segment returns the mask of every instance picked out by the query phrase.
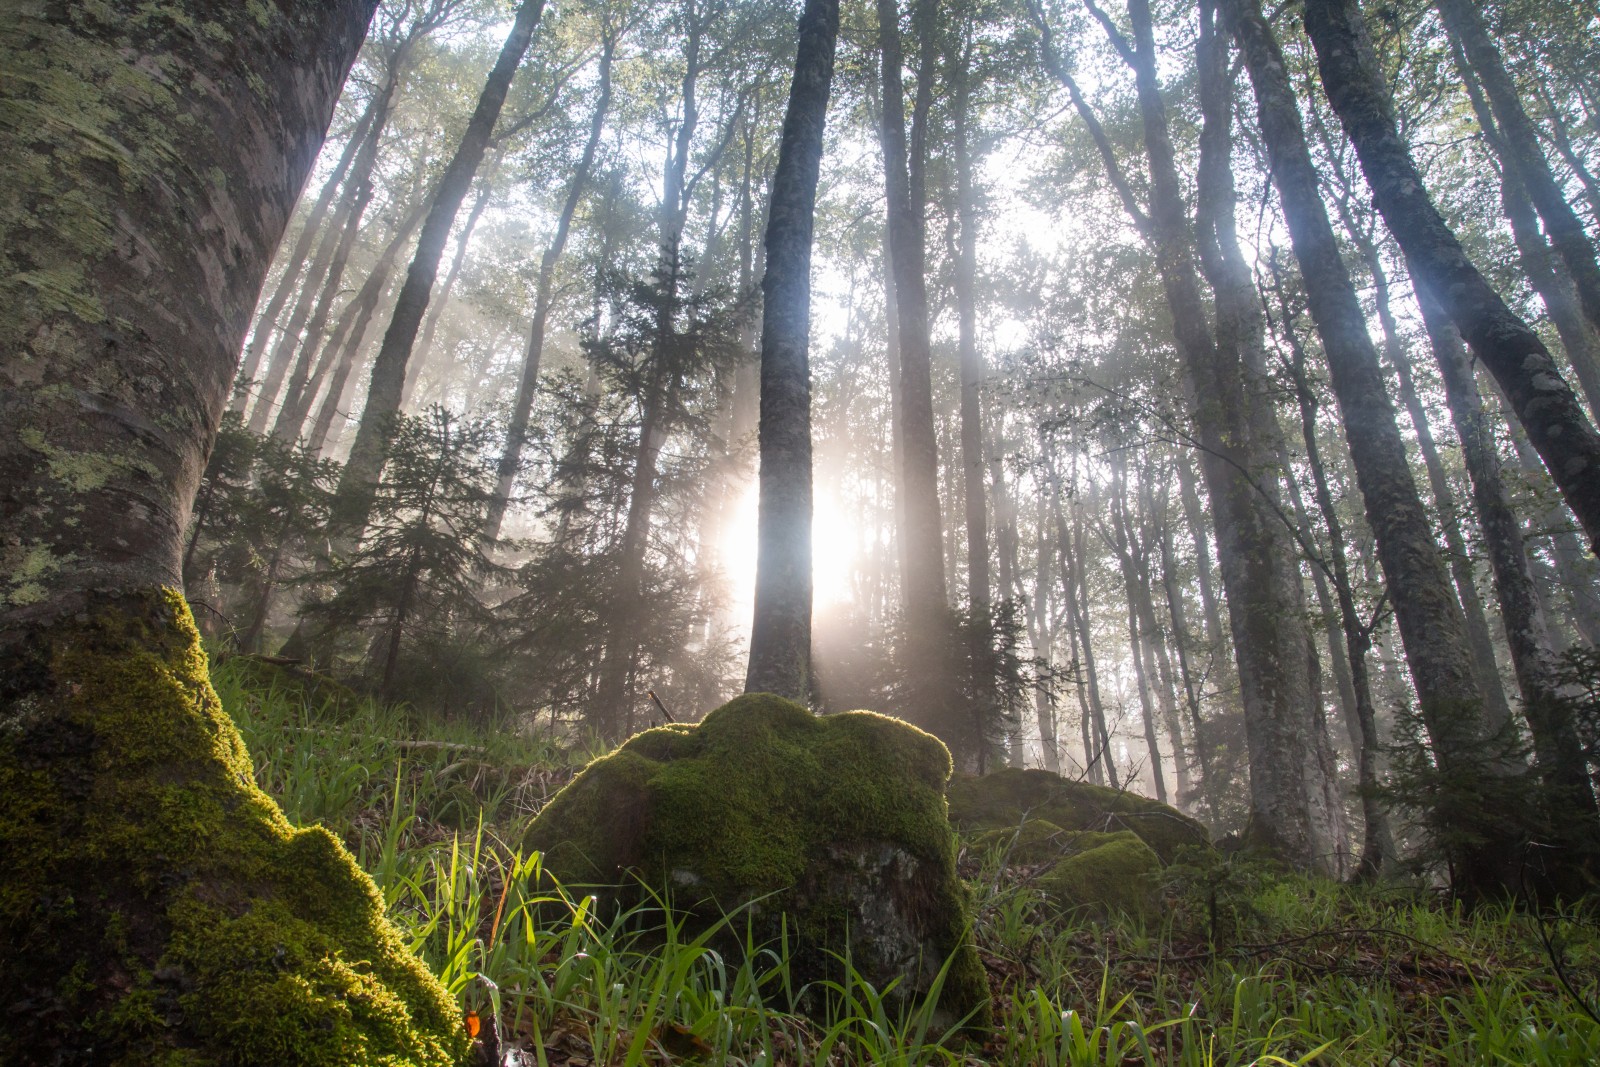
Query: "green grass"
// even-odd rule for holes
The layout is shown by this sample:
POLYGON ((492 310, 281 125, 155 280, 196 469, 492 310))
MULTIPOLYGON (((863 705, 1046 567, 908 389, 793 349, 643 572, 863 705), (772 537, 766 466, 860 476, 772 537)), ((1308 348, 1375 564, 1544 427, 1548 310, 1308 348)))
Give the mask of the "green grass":
POLYGON ((225 663, 214 670, 217 688, 249 745, 260 782, 298 823, 321 822, 342 837, 372 875, 412 946, 456 997, 523 1054, 520 1063, 826 1065, 1022 1064, 1121 1067, 1316 1064, 1580 1065, 1600 1062, 1600 1029, 1584 1006, 1600 1003, 1600 938, 1583 914, 1538 918, 1506 908, 1465 913, 1422 891, 1392 887, 1360 890, 1280 875, 1217 858, 1171 871, 1160 925, 1055 912, 1030 883, 1028 869, 997 869, 993 855, 964 861, 976 898, 975 933, 995 991, 997 1026, 981 1042, 935 1029, 927 1007, 902 1010, 847 966, 844 980, 810 991, 792 987, 785 945, 752 945, 736 912, 723 930, 691 936, 666 901, 612 915, 553 882, 533 856, 512 849, 528 818, 593 752, 570 753, 509 727, 426 721, 399 708, 308 708, 294 689, 259 688, 225 663), (1550 962, 1553 948, 1577 997, 1565 991, 1550 962), (723 954, 728 941, 744 941, 743 951, 723 954), (808 1019, 801 1003, 826 1006, 808 1019))

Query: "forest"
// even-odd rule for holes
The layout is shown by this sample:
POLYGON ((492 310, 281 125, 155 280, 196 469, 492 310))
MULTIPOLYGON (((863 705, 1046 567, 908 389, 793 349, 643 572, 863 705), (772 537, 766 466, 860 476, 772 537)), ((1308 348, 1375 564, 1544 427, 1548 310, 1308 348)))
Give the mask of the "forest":
POLYGON ((1598 0, 292 0, 14 0, 0 9, 0 1065, 1021 1065, 1588 1064, 1600 1062, 1600 10, 1598 0))

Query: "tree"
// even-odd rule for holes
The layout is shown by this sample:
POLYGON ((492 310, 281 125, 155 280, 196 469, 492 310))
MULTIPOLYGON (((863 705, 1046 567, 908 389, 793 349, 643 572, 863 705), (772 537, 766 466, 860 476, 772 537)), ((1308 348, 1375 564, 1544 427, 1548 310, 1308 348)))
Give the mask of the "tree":
POLYGON ((1451 586, 1411 472, 1376 350, 1326 210, 1281 52, 1259 7, 1253 0, 1231 0, 1228 13, 1254 84, 1260 127, 1297 259, 1305 281, 1308 304, 1321 339, 1369 523, 1372 528, 1433 752, 1452 789, 1438 798, 1452 822, 1474 822, 1475 840, 1451 860, 1459 891, 1471 898, 1515 891, 1519 859, 1514 827, 1497 813, 1484 812, 1480 801, 1494 778, 1514 776, 1517 767, 1496 751, 1496 729, 1488 720, 1482 691, 1472 673, 1465 618, 1451 586))
POLYGON ((487 554, 484 532, 493 464, 485 455, 498 430, 482 420, 464 421, 436 405, 419 417, 400 416, 391 439, 367 527, 354 553, 320 575, 332 588, 332 596, 309 603, 303 613, 323 621, 327 635, 354 625, 365 627, 372 640, 366 657, 368 674, 382 698, 398 701, 403 694, 395 687, 404 644, 420 629, 444 630, 471 625, 485 614, 477 593, 485 578, 497 569, 487 554))
POLYGON ((804 702, 809 689, 811 631, 811 452, 809 343, 811 247, 817 185, 839 19, 838 0, 809 0, 800 22, 794 75, 768 210, 761 352, 760 478, 759 548, 755 608, 746 692, 766 691, 804 702))
POLYGON ((381 472, 385 447, 398 412, 408 365, 452 224, 483 158, 515 74, 529 46, 544 9, 544 0, 522 0, 510 31, 490 73, 455 152, 438 183, 392 317, 374 364, 367 400, 338 492, 333 523, 347 536, 358 536, 370 509, 372 496, 381 472))
POLYGON ((30 1017, 29 1046, 39 1059, 151 1062, 176 1054, 216 1060, 293 1045, 326 1059, 349 1052, 444 1067, 466 1052, 452 1001, 386 923, 370 882, 325 829, 295 830, 253 782, 248 756, 214 694, 179 588, 184 529, 261 283, 375 5, 361 0, 282 0, 245 5, 63 5, 13 10, 1 24, 0 173, 12 194, 1 209, 0 478, 8 497, 0 528, 7 577, 0 598, 0 828, 6 884, 0 930, 9 949, 0 994, 8 1018, 30 1017), (184 1009, 161 1025, 130 1023, 180 991, 184 1009))
POLYGON ((1377 66, 1365 23, 1355 0, 1306 0, 1304 25, 1317 53, 1324 91, 1355 147, 1380 213, 1408 258, 1416 281, 1436 293, 1473 352, 1498 381, 1518 418, 1593 545, 1600 544, 1600 437, 1537 334, 1507 306, 1477 269, 1438 210, 1396 124, 1388 89, 1377 66))

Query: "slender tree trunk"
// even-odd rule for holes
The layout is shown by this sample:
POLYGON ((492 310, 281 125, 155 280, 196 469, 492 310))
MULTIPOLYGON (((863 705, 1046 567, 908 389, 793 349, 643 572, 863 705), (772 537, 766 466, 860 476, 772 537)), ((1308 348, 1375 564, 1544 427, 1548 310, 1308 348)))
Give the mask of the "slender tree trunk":
POLYGON ((497 466, 496 487, 488 509, 485 537, 492 540, 498 537, 517 474, 520 470, 533 403, 535 398, 549 313, 553 302, 555 269, 564 250, 578 206, 584 194, 599 146, 611 100, 611 73, 616 44, 615 35, 608 35, 603 43, 598 73, 599 95, 591 118, 589 134, 577 168, 573 173, 552 240, 542 256, 535 294, 535 305, 518 388, 507 427, 506 444, 497 466))
POLYGON ((305 325, 305 334, 288 380, 277 420, 273 424, 273 435, 283 441, 293 443, 303 421, 311 399, 305 396, 318 354, 324 345, 327 321, 341 288, 345 269, 373 191, 369 179, 356 188, 352 204, 345 216, 344 227, 310 318, 305 325))
POLYGON ((454 219, 484 155, 514 75, 529 46, 543 10, 544 0, 522 0, 511 30, 488 77, 457 149, 441 177, 385 337, 374 364, 368 394, 354 443, 339 484, 331 526, 343 537, 357 537, 365 526, 402 394, 406 370, 454 219))
MULTIPOLYGON (((241 364, 239 375, 242 380, 253 381, 260 369, 262 360, 276 327, 277 319, 293 294, 314 242, 357 153, 367 141, 376 115, 383 105, 384 96, 381 91, 373 94, 351 132, 332 172, 320 191, 292 248, 285 260, 285 269, 271 297, 256 317, 256 327, 241 364)), ((229 407, 242 412, 246 394, 241 394, 229 407)))
POLYGON ((318 360, 316 369, 306 388, 305 402, 308 410, 326 379, 327 388, 315 419, 306 433, 304 425, 298 429, 314 452, 320 453, 325 449, 336 413, 347 407, 346 389, 371 324, 400 254, 425 215, 425 205, 418 205, 410 213, 389 241, 360 290, 344 310, 318 360))
POLYGON ((448 306, 456 284, 464 267, 474 233, 495 192, 494 177, 498 168, 492 164, 479 181, 479 192, 457 237, 455 251, 436 299, 431 299, 416 348, 417 358, 409 362, 401 395, 400 410, 407 410, 424 367, 433 356, 433 347, 439 322, 448 306))
POLYGON ((1499 382, 1531 440, 1593 544, 1600 540, 1600 438, 1537 334, 1508 308, 1472 263, 1436 207, 1396 125, 1391 103, 1356 0, 1305 0, 1303 20, 1317 52, 1324 89, 1356 149, 1380 213, 1410 260, 1416 281, 1438 294, 1455 324, 1476 355, 1499 382))
MULTIPOLYGON (((899 15, 895 0, 877 0, 882 63, 883 106, 882 127, 889 219, 888 236, 898 314, 902 460, 899 493, 905 497, 905 543, 902 585, 909 640, 918 647, 910 652, 914 671, 932 679, 945 675, 940 666, 946 615, 946 590, 938 486, 937 444, 932 404, 928 301, 925 278, 924 220, 907 166, 899 15)), ((949 733, 949 723, 930 723, 938 733, 949 733)), ((927 81, 934 73, 924 68, 920 80, 927 81)), ((937 681, 929 691, 948 688, 937 681)))
POLYGON ((811 253, 816 193, 839 22, 839 0, 808 0, 800 25, 796 65, 769 204, 763 310, 761 379, 759 536, 754 618, 745 691, 767 691, 804 702, 810 689, 812 573, 811 565, 812 473, 809 354, 811 253))
POLYGON ((1536 210, 1517 172, 1490 106, 1458 40, 1450 41, 1454 64, 1463 81, 1475 115, 1487 141, 1501 165, 1501 197, 1503 209, 1513 233, 1523 272, 1544 304, 1586 398, 1591 416, 1600 411, 1600 335, 1586 318, 1570 283, 1554 269, 1544 236, 1540 231, 1536 210))
POLYGON ((1580 871, 1595 864, 1600 837, 1600 816, 1570 703, 1560 689, 1559 666, 1533 586, 1520 527, 1505 492, 1492 426, 1485 415, 1473 367, 1438 301, 1424 289, 1418 296, 1462 446, 1493 572, 1508 644, 1545 789, 1545 803, 1552 833, 1566 848, 1543 865, 1546 871, 1564 871, 1556 884, 1568 892, 1581 891, 1580 871))
POLYGON ((1389 282, 1377 249, 1370 237, 1355 230, 1347 208, 1341 204, 1346 231, 1363 255, 1374 280, 1377 312, 1384 338, 1385 354, 1396 373, 1401 395, 1415 433, 1443 533, 1450 572, 1462 608, 1475 676, 1484 695, 1487 726, 1491 733, 1500 732, 1511 719, 1511 709, 1506 697, 1482 600, 1478 593, 1472 558, 1468 550, 1456 497, 1435 444, 1429 419, 1416 388, 1410 355, 1400 337, 1391 307, 1389 282))
MULTIPOLYGON (((1357 881, 1374 881, 1397 856, 1386 808, 1378 794, 1382 757, 1382 743, 1378 728, 1367 658, 1372 646, 1372 626, 1364 621, 1358 610, 1346 552, 1346 537, 1322 458, 1317 429, 1318 399, 1307 374, 1307 358, 1292 319, 1280 279, 1276 289, 1283 319, 1283 330, 1292 358, 1290 372, 1294 382, 1300 418, 1301 433, 1316 500, 1328 542, 1327 558, 1310 560, 1320 591, 1331 580, 1337 595, 1338 624, 1344 640, 1342 652, 1330 641, 1330 655, 1345 663, 1352 697, 1352 735, 1356 754, 1359 792, 1364 822, 1363 847, 1354 875, 1357 881)), ((1296 511, 1304 515, 1297 488, 1291 483, 1296 511)), ((1307 519, 1302 521, 1308 547, 1313 544, 1307 519)))
POLYGON ((1175 342, 1197 395, 1196 423, 1213 513, 1245 715, 1251 777, 1252 833, 1266 846, 1302 868, 1338 872, 1343 816, 1333 777, 1332 755, 1312 683, 1314 648, 1304 622, 1303 595, 1287 532, 1269 506, 1271 487, 1259 485, 1251 475, 1274 469, 1277 453, 1259 438, 1272 413, 1256 411, 1263 394, 1246 392, 1246 365, 1236 337, 1223 346, 1211 333, 1197 275, 1195 249, 1158 80, 1151 18, 1147 0, 1130 0, 1137 51, 1123 43, 1124 56, 1134 68, 1150 169, 1151 209, 1147 218, 1139 211, 1101 133, 1102 152, 1114 183, 1144 230, 1158 264, 1173 323, 1175 342))
POLYGON ((263 280, 376 4, 367 0, 268 0, 250 5, 12 4, 0 26, 0 186, 9 198, 0 218, 0 479, 0 681, 0 862, 10 878, 0 910, 0 1013, 29 1022, 21 1056, 68 1062, 152 1063, 183 1054, 198 1062, 221 1062, 282 1035, 237 1017, 237 1004, 273 1004, 295 1022, 299 1053, 329 1063, 356 1047, 381 1060, 443 1066, 466 1054, 457 1012, 443 988, 417 966, 348 853, 323 830, 296 830, 251 780, 248 755, 208 681, 207 662, 180 592, 184 532, 263 280), (241 942, 298 946, 263 972, 228 956, 241 942), (182 975, 182 1010, 153 1018, 149 1007, 164 997, 163 967, 182 975))

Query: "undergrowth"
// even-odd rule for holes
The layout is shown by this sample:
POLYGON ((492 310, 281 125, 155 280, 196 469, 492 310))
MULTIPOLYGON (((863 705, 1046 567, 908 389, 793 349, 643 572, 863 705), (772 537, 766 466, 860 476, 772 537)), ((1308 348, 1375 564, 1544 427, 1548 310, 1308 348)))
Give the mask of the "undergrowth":
POLYGON ((543 875, 539 856, 512 848, 530 816, 591 756, 518 731, 425 720, 397 707, 308 707, 296 689, 264 687, 224 663, 214 670, 217 689, 248 743, 260 783, 297 823, 321 822, 347 842, 382 890, 392 915, 479 1029, 485 1062, 534 1065, 862 1065, 987 1064, 1221 1067, 1298 1064, 1580 1065, 1600 1062, 1600 941, 1590 920, 1576 911, 1537 916, 1505 907, 1463 911, 1421 890, 1395 887, 1357 889, 1285 875, 1207 853, 1168 869, 1160 924, 1059 913, 1032 885, 1028 868, 1000 867, 998 855, 965 855, 962 867, 975 892, 975 934, 994 990, 997 1026, 982 1043, 933 1029, 928 1010, 901 1011, 856 973, 808 998, 827 1010, 802 1014, 783 942, 720 952, 744 927, 740 913, 725 918, 727 929, 690 935, 665 901, 613 915, 543 875))

